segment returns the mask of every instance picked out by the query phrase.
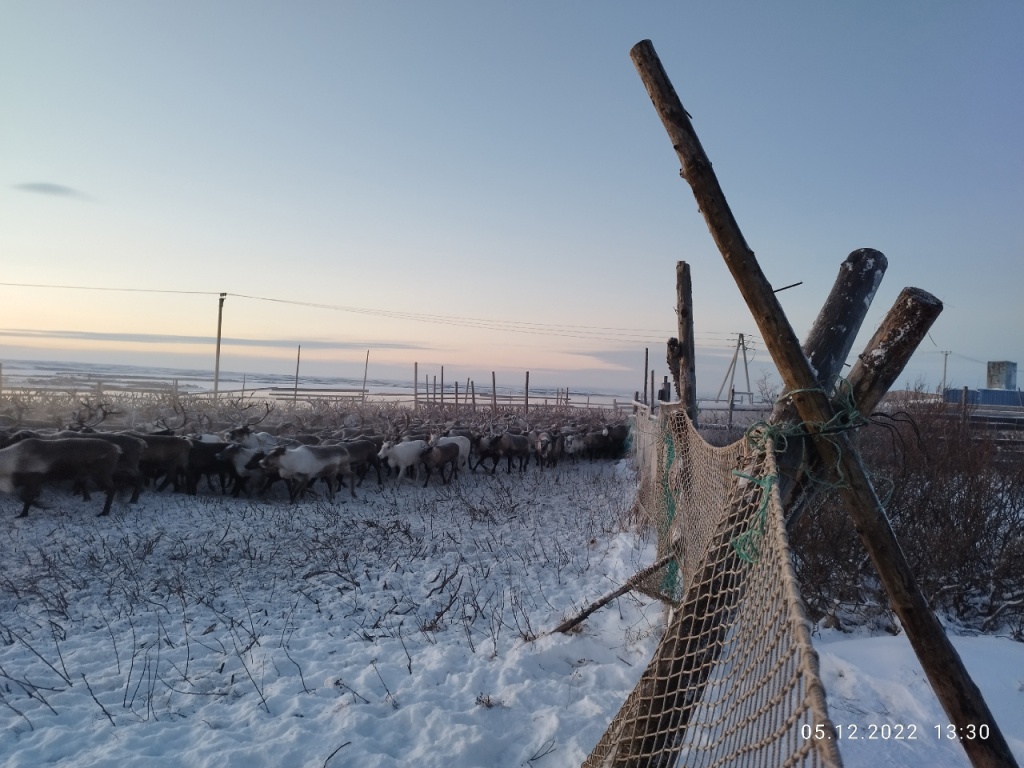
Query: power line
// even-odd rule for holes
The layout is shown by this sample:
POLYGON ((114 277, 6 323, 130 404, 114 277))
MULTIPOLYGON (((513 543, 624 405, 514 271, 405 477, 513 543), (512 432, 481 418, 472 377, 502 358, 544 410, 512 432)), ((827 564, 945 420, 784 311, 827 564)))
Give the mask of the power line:
MULTIPOLYGON (((0 282, 0 286, 49 289, 109 291, 118 292, 221 296, 226 295, 237 298, 402 320, 534 335, 630 343, 661 343, 669 336, 663 329, 626 328, 613 326, 592 326, 451 316, 329 304, 227 292, 69 285, 54 284, 0 282)), ((728 347, 735 333, 709 331, 696 334, 699 338, 698 346, 711 347, 717 346, 728 347)))
POLYGON ((157 293, 195 295, 219 295, 219 292, 205 291, 191 291, 160 289, 112 287, 81 286, 46 284, 0 282, 0 286, 56 289, 79 290, 88 290, 122 292, 157 293))

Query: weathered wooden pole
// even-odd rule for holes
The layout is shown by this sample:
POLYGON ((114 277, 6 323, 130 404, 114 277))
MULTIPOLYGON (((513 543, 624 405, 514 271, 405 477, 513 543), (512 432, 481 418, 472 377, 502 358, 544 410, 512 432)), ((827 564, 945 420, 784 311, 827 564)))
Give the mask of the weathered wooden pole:
POLYGON ((444 407, 444 368, 445 367, 441 366, 440 373, 441 380, 440 387, 440 404, 443 415, 444 407))
POLYGON ((734 218, 709 161, 650 41, 635 45, 630 54, 682 164, 681 175, 689 183, 707 226, 755 319, 792 400, 824 463, 831 473, 858 532, 924 670, 950 722, 962 733, 986 726, 991 738, 960 741, 973 765, 997 768, 1018 765, 988 706, 920 590, 855 448, 843 432, 824 433, 835 422, 835 411, 820 388, 790 324, 734 218))
POLYGON ((459 396, 459 384, 458 380, 455 380, 454 385, 454 412, 456 417, 458 412, 459 396))
POLYGON ((862 413, 872 412, 901 374, 913 354, 942 310, 942 302, 928 292, 915 288, 904 288, 853 366, 847 378, 853 401, 862 413))
POLYGON ((477 406, 475 395, 475 381, 470 381, 470 388, 472 405, 472 409, 475 414, 477 406))
POLYGON ((223 308, 227 293, 221 292, 219 296, 217 330, 215 354, 215 363, 213 389, 213 395, 215 399, 218 397, 219 389, 220 366, 222 331, 223 308))
POLYGON ((524 394, 524 416, 528 414, 529 406, 529 371, 526 371, 525 377, 524 394))
POLYGON ((364 375, 362 389, 362 403, 365 404, 366 396, 366 388, 368 369, 368 363, 370 352, 368 348, 364 367, 364 375))
POLYGON ((649 356, 649 348, 645 348, 644 373, 643 403, 647 404, 648 392, 648 386, 649 356))
POLYGON ((492 415, 496 415, 497 406, 496 385, 496 375, 494 371, 492 371, 492 394, 491 398, 492 406, 492 415))
POLYGON ((418 411, 418 362, 414 362, 414 411, 418 411))
POLYGON ((862 323, 887 267, 887 259, 881 252, 868 248, 852 251, 841 266, 840 272, 823 307, 804 342, 803 349, 808 354, 812 369, 817 372, 817 381, 828 392, 849 356, 855 337, 846 331, 847 325, 854 324, 858 329, 862 323))
POLYGON ((689 264, 679 260, 676 265, 677 318, 678 336, 669 340, 667 356, 670 370, 679 399, 690 420, 696 425, 698 416, 697 407, 695 368, 695 350, 692 295, 692 283, 689 264))

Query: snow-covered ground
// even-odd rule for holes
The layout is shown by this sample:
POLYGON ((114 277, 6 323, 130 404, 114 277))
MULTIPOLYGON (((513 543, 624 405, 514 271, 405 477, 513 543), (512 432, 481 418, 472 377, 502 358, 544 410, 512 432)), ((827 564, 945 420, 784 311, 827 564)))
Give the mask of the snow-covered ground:
MULTIPOLYGON (((0 500, 0 766, 371 766, 579 766, 637 680, 659 639, 661 606, 627 594, 587 620, 580 633, 551 636, 544 633, 654 559, 653 541, 629 528, 624 518, 635 482, 625 462, 559 466, 557 471, 463 475, 458 485, 378 489, 370 479, 345 503, 230 500, 207 492, 195 498, 148 493, 137 506, 116 502, 110 518, 94 518, 101 505, 48 491, 48 507, 16 520, 17 500, 0 500)), ((904 638, 855 636, 826 631, 816 636, 832 718, 864 739, 841 743, 847 766, 966 766, 959 744, 935 735, 945 721, 904 638), (869 740, 870 725, 914 723, 914 739, 869 740)), ((994 637, 959 637, 954 640, 1019 757, 1024 763, 1024 644, 994 637)))

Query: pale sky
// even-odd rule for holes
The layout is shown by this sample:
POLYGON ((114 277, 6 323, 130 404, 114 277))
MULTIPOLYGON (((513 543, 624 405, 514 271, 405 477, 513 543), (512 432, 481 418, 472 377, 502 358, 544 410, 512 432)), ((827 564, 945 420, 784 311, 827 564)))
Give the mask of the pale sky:
POLYGON ((0 0, 0 247, 3 283, 142 289, 185 293, 98 291, 0 285, 0 357, 212 367, 218 293, 226 292, 222 370, 291 372, 301 343, 305 372, 359 377, 369 348, 372 376, 397 377, 445 365, 450 377, 485 379, 493 369, 518 382, 522 370, 549 386, 641 388, 644 347, 663 378, 665 338, 675 333, 675 261, 689 261, 693 275, 699 392, 717 392, 740 332, 754 343, 755 372, 769 357, 700 216, 670 144, 627 54, 636 41, 651 38, 699 134, 744 234, 773 285, 804 284, 778 295, 799 337, 804 337, 849 251, 868 246, 886 253, 890 267, 853 353, 859 351, 903 287, 916 286, 937 295, 946 307, 902 381, 939 385, 946 351, 950 386, 984 386, 986 360, 1024 361, 1021 257, 1024 252, 1024 4, 1017 2, 428 2, 63 2, 0 0))

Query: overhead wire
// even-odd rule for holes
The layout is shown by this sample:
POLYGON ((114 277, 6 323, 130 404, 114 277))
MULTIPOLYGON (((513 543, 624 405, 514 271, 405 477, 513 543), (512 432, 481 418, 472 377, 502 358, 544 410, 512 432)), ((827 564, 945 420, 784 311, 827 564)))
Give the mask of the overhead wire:
MULTIPOLYGON (((331 304, 229 292, 123 287, 89 286, 57 284, 0 282, 0 286, 52 289, 219 296, 227 296, 255 301, 260 301, 416 322, 423 322, 522 334, 629 343, 661 343, 668 335, 664 329, 627 328, 615 326, 595 326, 453 316, 331 304)), ((695 345, 705 347, 731 347, 738 334, 714 331, 695 333, 695 345)), ((756 344, 756 337, 745 333, 744 338, 756 344)))

